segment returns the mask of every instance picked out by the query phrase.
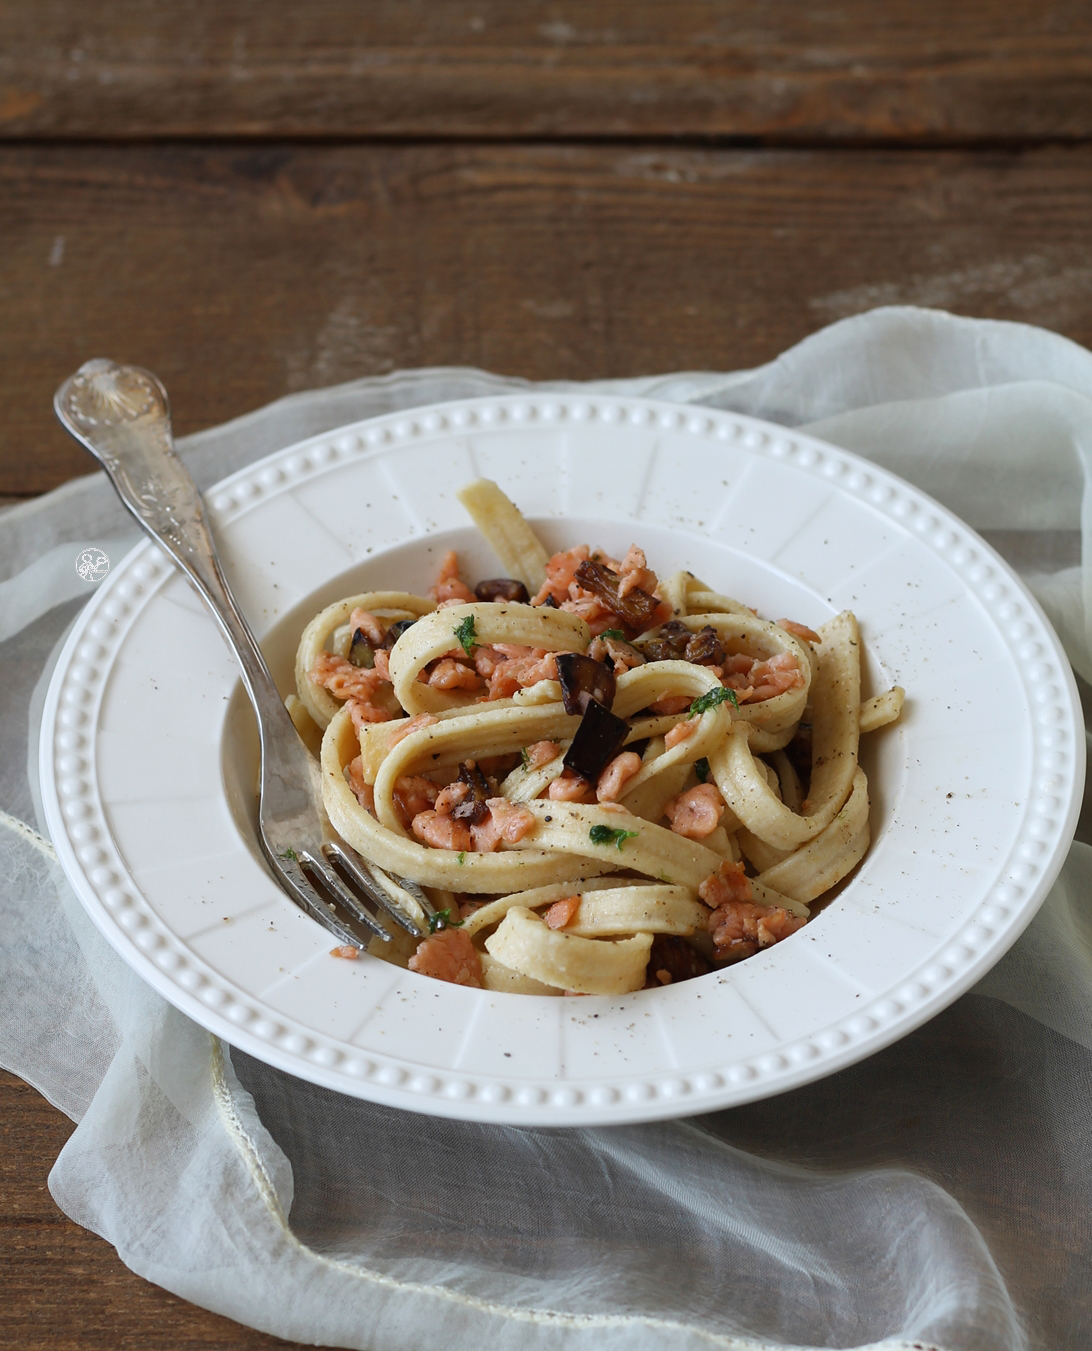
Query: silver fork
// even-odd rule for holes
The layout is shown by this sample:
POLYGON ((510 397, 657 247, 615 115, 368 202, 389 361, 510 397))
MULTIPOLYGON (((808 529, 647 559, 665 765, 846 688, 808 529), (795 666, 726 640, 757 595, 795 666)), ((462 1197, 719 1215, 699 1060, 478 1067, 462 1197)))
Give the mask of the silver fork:
POLYGON ((382 910, 415 937, 423 937, 421 925, 407 907, 415 906, 431 931, 437 915, 420 887, 409 879, 392 876, 363 859, 333 831, 322 803, 319 767, 302 742, 278 692, 259 647, 224 577, 199 491, 173 449, 168 394, 158 379, 149 371, 100 359, 87 362, 57 389, 54 408, 63 427, 99 461, 127 509, 188 578, 211 611, 240 665, 243 681, 257 714, 261 752, 259 834, 262 850, 278 882, 291 898, 345 945, 361 948, 365 944, 330 902, 370 934, 390 942, 390 931, 368 910, 363 901, 382 910))

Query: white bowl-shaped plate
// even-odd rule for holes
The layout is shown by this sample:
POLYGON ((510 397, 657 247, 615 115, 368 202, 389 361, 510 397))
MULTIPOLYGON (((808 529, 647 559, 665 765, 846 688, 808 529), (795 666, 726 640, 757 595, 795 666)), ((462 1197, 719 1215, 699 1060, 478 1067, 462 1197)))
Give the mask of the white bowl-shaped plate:
POLYGON ((500 481, 554 548, 588 541, 618 554, 637 541, 661 576, 683 566, 768 615, 816 625, 845 607, 858 614, 866 647, 866 695, 898 682, 908 693, 902 721, 865 739, 874 843, 854 877, 802 932, 740 964, 697 980, 619 998, 544 998, 479 992, 430 980, 369 957, 353 962, 330 958, 331 937, 287 900, 260 862, 253 836, 253 731, 231 656, 195 593, 154 546, 144 543, 119 563, 79 618, 51 682, 42 730, 41 763, 48 827, 70 881, 105 938, 146 981, 194 1020, 265 1062, 339 1091, 415 1111, 510 1124, 608 1124, 696 1113, 769 1096, 827 1075, 891 1043, 948 1005, 997 961, 1031 919, 1059 869, 1075 825, 1084 772, 1083 728, 1072 673, 1052 631, 1019 580, 975 534, 943 508, 883 470, 811 438, 737 415, 611 396, 536 394, 453 403, 364 422, 292 447, 233 476, 208 495, 226 570, 286 693, 298 631, 321 604, 370 587, 427 588, 443 548, 459 547, 471 578, 499 571, 454 497, 458 486, 481 475, 500 481))

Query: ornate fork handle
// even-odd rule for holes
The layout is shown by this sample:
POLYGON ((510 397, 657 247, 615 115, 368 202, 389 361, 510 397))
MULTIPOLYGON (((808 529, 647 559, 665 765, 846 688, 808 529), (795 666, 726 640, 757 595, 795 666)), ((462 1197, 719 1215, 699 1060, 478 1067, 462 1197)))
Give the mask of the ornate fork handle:
POLYGON ((202 500, 191 476, 174 452, 168 395, 156 376, 141 368, 99 359, 87 362, 56 391, 54 406, 60 422, 102 465, 125 506, 189 578, 207 602, 238 659, 251 699, 260 706, 260 721, 267 717, 291 724, 262 654, 223 575, 202 500))
POLYGON ((318 765, 303 745, 275 686, 263 656, 221 570, 203 503, 193 480, 173 450, 168 397, 158 378, 144 369, 98 359, 85 364, 56 391, 55 409, 60 422, 102 465, 125 506, 187 576, 209 606, 236 657, 257 715, 261 748, 259 835, 264 854, 280 884, 305 911, 348 944, 360 944, 315 889, 315 876, 356 922, 386 941, 391 934, 360 904, 360 895, 383 910, 417 938, 423 934, 415 918, 405 912, 405 893, 422 918, 431 921, 436 915, 425 893, 412 880, 388 876, 365 862, 332 832, 322 802, 318 765))

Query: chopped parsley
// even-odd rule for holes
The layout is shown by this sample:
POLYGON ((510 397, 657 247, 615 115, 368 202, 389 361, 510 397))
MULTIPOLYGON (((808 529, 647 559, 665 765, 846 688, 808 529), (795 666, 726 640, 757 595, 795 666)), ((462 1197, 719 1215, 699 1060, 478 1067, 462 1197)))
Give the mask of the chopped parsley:
POLYGON ((520 752, 522 768, 527 771, 530 767, 530 758, 526 748, 521 748, 520 752))
POLYGON ((476 645, 476 634, 474 616, 468 614, 456 627, 454 632, 465 653, 469 656, 473 656, 473 650, 476 645))
POLYGON ((625 635, 623 631, 618 629, 607 629, 598 636, 606 638, 625 641, 625 635))
POLYGON ((458 853, 457 858, 458 863, 460 866, 464 865, 467 851, 463 850, 458 853))
POLYGON ((298 863, 299 861, 298 856, 293 848, 289 848, 278 855, 278 857, 298 863))
POLYGON ((462 927, 464 921, 460 919, 451 919, 452 912, 451 908, 446 908, 436 912, 428 917, 429 934, 433 935, 444 928, 451 928, 462 927))
POLYGON ((707 782, 711 773, 709 762, 707 758, 703 757, 694 762, 694 767, 696 775, 701 783, 707 782))
POLYGON ((627 830, 620 828, 614 828, 601 824, 597 824, 590 827, 589 838, 593 844, 608 844, 615 843, 617 848, 621 851, 624 841, 638 836, 639 832, 627 830))
POLYGON ((690 707, 688 717, 696 716, 715 708, 728 699, 735 708, 739 707, 738 700, 734 692, 726 687, 720 686, 707 692, 693 701, 690 707))

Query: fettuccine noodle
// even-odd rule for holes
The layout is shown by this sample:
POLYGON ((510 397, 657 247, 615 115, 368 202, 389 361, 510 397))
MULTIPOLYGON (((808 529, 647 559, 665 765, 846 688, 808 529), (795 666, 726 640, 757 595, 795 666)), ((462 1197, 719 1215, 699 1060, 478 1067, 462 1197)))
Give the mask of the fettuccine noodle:
POLYGON ((814 630, 787 620, 770 622, 685 571, 660 581, 636 545, 619 561, 580 545, 550 557, 523 516, 495 484, 482 479, 459 494, 507 574, 469 589, 450 553, 429 596, 371 591, 330 604, 307 625, 298 648, 293 717, 306 740, 321 745, 323 796, 332 824, 373 868, 420 883, 439 914, 428 938, 369 948, 424 974, 497 992, 618 995, 705 973, 783 940, 808 921, 814 904, 853 869, 869 848, 868 783, 858 761, 859 737, 898 718, 904 693, 897 686, 861 704, 860 634, 855 616, 845 611, 814 630))

